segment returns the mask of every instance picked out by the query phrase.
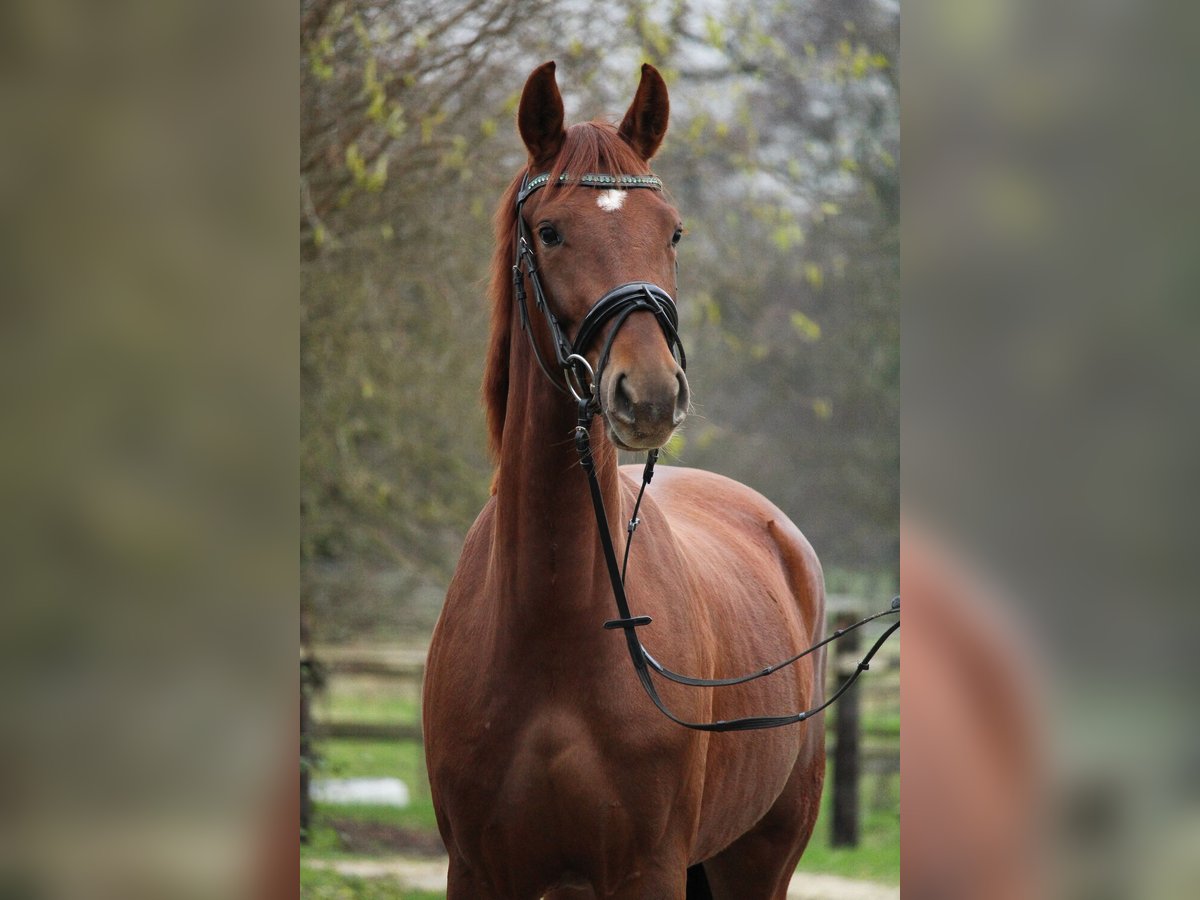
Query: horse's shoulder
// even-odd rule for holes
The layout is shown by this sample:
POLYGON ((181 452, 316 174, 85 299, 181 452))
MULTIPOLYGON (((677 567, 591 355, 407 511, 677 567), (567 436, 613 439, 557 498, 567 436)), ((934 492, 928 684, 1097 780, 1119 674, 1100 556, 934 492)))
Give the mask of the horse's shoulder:
MULTIPOLYGON (((669 499, 685 499, 689 497, 712 497, 724 500, 734 499, 742 503, 753 503, 755 499, 765 502, 765 498, 749 487, 725 476, 706 470, 673 465, 659 467, 655 470, 650 490, 653 495, 669 499)), ((628 482, 639 485, 643 468, 640 464, 622 466, 621 471, 628 482)))
POLYGON ((472 541, 491 537, 494 525, 495 512, 497 503, 494 493, 489 498, 475 519, 466 536, 465 543, 469 545, 472 541))
MULTIPOLYGON (((820 594, 821 568, 815 551, 799 527, 771 501, 749 486, 730 478, 710 471, 679 466, 664 466, 656 471, 650 492, 656 504, 666 511, 676 534, 695 544, 718 551, 731 545, 733 535, 749 538, 760 534, 759 546, 774 546, 786 559, 788 567, 820 594)), ((623 466, 623 474, 634 480, 640 480, 640 466, 623 466)))
MULTIPOLYGON (((656 471, 650 493, 656 500, 670 508, 673 513, 691 511, 725 517, 736 516, 749 516, 765 523, 774 522, 791 537, 803 538, 798 529, 777 506, 753 488, 726 476, 706 470, 677 466, 665 466, 656 471)), ((641 467, 623 467, 626 475, 634 475, 634 470, 641 467)))

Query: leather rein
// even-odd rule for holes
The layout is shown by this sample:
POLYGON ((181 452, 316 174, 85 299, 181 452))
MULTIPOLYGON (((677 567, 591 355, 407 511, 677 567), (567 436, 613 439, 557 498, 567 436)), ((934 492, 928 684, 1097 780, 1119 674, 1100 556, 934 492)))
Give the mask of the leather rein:
MULTIPOLYGON (((686 357, 678 332, 678 312, 673 298, 662 288, 649 282, 632 282, 613 288, 596 301, 581 322, 573 342, 568 340, 541 284, 530 233, 522 214, 527 197, 550 182, 549 173, 532 177, 526 172, 516 199, 516 247, 513 267, 514 291, 522 329, 529 339, 540 368, 555 388, 575 400, 579 409, 574 441, 587 477, 598 530, 619 617, 603 623, 606 629, 622 629, 636 675, 653 704, 670 720, 689 729, 711 732, 744 731, 778 727, 805 721, 831 705, 853 685, 889 637, 900 627, 899 617, 881 634, 852 672, 827 701, 817 706, 794 714, 746 717, 708 722, 692 722, 679 718, 665 705, 653 681, 652 672, 677 683, 693 687, 724 687, 753 681, 785 668, 846 634, 886 615, 899 615, 900 597, 895 597, 889 607, 834 633, 791 657, 745 675, 722 679, 697 678, 676 673, 659 663, 640 642, 636 629, 651 624, 651 616, 632 614, 625 588, 625 578, 632 539, 640 521, 637 513, 659 456, 658 448, 648 451, 640 489, 629 521, 623 562, 618 563, 592 455, 589 427, 594 416, 600 412, 599 386, 616 333, 632 313, 643 310, 654 314, 673 353, 677 355, 681 368, 686 368, 686 357), (563 383, 553 376, 531 331, 524 277, 531 283, 536 305, 548 324, 563 383), (594 372, 584 355, 606 322, 615 318, 594 372)), ((557 182, 602 189, 643 188, 662 191, 662 181, 653 175, 583 175, 573 179, 564 173, 557 182)))

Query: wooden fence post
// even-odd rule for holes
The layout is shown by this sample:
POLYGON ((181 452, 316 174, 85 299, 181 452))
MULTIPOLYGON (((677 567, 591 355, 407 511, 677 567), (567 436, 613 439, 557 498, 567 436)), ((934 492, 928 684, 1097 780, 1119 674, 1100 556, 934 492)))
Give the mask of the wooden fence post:
MULTIPOLYGON (((833 780, 831 844, 836 847, 853 847, 858 845, 860 832, 860 697, 857 684, 840 697, 835 706, 835 742, 833 764, 833 780)), ((835 641, 834 669, 839 684, 858 664, 861 644, 858 630, 849 633, 835 641)), ((836 621, 836 628, 846 628, 856 620, 852 614, 840 614, 836 621)))
POLYGON ((312 770, 318 760, 313 743, 316 723, 312 720, 311 700, 314 693, 324 686, 324 669, 303 647, 300 662, 300 759, 300 842, 307 843, 312 814, 312 801, 310 792, 312 770))

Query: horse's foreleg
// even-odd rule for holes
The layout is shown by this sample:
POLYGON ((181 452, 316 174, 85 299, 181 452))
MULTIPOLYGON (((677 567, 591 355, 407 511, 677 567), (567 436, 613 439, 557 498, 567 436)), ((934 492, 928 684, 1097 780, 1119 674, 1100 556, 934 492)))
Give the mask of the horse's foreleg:
POLYGON ((802 754, 784 790, 770 810, 756 826, 719 854, 703 864, 714 900, 784 900, 798 861, 809 841, 818 815, 824 776, 824 750, 817 740, 823 740, 822 731, 815 728, 806 752, 802 754))
POLYGON ((650 897, 656 900, 688 900, 686 866, 682 858, 675 866, 660 860, 649 863, 638 872, 637 876, 625 882, 611 892, 602 895, 613 900, 645 900, 650 897))
POLYGON ((500 900, 500 896, 479 878, 462 860, 451 853, 448 875, 446 896, 447 900, 500 900))

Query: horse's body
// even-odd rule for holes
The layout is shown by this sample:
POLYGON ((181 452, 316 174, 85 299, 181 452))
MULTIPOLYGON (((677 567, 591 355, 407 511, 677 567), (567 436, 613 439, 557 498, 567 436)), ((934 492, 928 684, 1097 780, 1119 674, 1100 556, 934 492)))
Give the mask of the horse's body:
MULTIPOLYGON (((470 531, 430 647, 424 701, 426 752, 435 809, 451 861, 448 898, 620 897, 685 898, 686 869, 702 862, 713 897, 781 899, 816 819, 824 773, 823 718, 784 728, 731 735, 689 731, 664 717, 641 690, 620 632, 600 627, 617 613, 585 479, 572 440, 576 410, 540 371, 515 309, 506 259, 511 259, 514 185, 498 218, 492 341, 485 390, 498 466, 493 497, 470 531)), ((727 677, 760 668, 816 641, 824 617, 820 567, 808 542, 776 507, 740 483, 694 469, 661 469, 643 501, 627 580, 634 612, 655 619, 640 635, 650 651, 673 669, 702 677, 727 677)), ((590 429, 612 539, 620 548, 637 490, 635 472, 618 469, 613 440, 630 447, 662 444, 680 418, 687 389, 652 316, 631 315, 613 346, 602 421, 590 429)), ((522 99, 520 125, 534 166, 580 161, 579 139, 602 148, 588 169, 602 172, 646 164, 666 128, 665 90, 653 69, 647 73, 619 135, 638 154, 625 158, 607 143, 617 132, 591 122, 546 148, 538 138, 554 134, 554 108, 537 116, 553 84, 553 64, 535 70, 522 99)), ((821 701, 824 656, 817 653, 767 679, 717 690, 663 685, 662 698, 681 717, 695 722, 800 710, 821 701)), ((580 246, 583 233, 608 235, 617 252, 596 241, 586 249, 595 266, 625 259, 620 238, 662 218, 666 203, 649 192, 627 191, 622 227, 592 192, 579 191, 528 210, 531 222, 545 215, 567 234, 561 247, 580 246)), ((598 294, 631 276, 674 286, 673 249, 664 264, 652 252, 580 287, 554 268, 553 249, 546 249, 541 271, 568 327, 598 294)))

